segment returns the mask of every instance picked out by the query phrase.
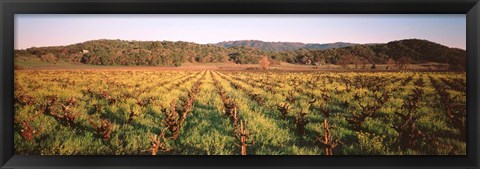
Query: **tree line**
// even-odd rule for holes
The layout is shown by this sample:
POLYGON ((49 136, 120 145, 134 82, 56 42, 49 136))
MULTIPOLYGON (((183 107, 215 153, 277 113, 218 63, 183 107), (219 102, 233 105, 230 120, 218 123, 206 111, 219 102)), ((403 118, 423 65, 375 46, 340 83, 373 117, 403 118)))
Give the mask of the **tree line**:
POLYGON ((124 65, 179 66, 183 63, 190 62, 206 63, 227 62, 233 62, 239 64, 258 64, 262 57, 267 56, 273 63, 281 61, 296 64, 306 64, 310 65, 333 64, 342 65, 355 64, 355 67, 376 64, 386 64, 393 61, 397 63, 407 61, 413 63, 435 62, 449 64, 451 69, 460 70, 465 70, 466 60, 466 51, 461 49, 449 48, 439 44, 424 40, 409 39, 407 40, 393 41, 385 44, 365 45, 360 45, 322 50, 318 50, 302 48, 301 49, 276 52, 246 46, 222 47, 211 44, 198 44, 190 42, 152 41, 99 40, 95 40, 66 46, 44 47, 36 47, 23 50, 15 50, 15 57, 27 61, 32 58, 37 58, 43 61, 54 63, 62 60, 66 62, 80 63, 96 65, 124 65))

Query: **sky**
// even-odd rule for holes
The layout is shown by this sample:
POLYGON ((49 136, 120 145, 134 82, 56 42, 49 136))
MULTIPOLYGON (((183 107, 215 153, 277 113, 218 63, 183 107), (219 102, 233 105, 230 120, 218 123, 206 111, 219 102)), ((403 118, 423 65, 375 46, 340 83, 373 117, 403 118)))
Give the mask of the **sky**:
POLYGON ((419 14, 385 15, 381 14, 359 15, 327 15, 323 14, 307 15, 294 14, 284 15, 167 15, 163 14, 151 15, 132 14, 128 15, 85 14, 15 14, 15 36, 15 49, 24 49, 32 47, 56 46, 73 44, 91 40, 104 39, 113 39, 147 41, 185 41, 203 44, 237 40, 258 40, 272 42, 330 43, 337 42, 364 43, 384 43, 396 40, 417 38, 427 40, 451 47, 466 49, 466 15, 462 14, 419 14))

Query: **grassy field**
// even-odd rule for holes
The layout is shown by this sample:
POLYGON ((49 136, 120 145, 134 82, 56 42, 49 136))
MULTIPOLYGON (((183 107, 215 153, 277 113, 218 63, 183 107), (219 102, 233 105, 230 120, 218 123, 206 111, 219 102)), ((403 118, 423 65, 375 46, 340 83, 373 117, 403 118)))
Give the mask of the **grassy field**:
POLYGON ((15 131, 14 142, 16 154, 67 155, 234 155, 251 155, 466 155, 466 150, 466 77, 465 73, 441 72, 370 72, 366 73, 344 72, 329 73, 323 72, 226 71, 221 69, 207 70, 178 70, 87 69, 83 70, 15 70, 15 131))
MULTIPOLYGON (((242 70, 255 71, 262 70, 262 67, 258 64, 236 64, 231 62, 211 63, 186 62, 179 66, 124 66, 120 65, 112 66, 93 65, 67 62, 60 60, 55 63, 45 62, 35 58, 28 59, 23 59, 15 58, 15 64, 19 69, 34 70, 86 70, 99 69, 103 70, 107 69, 116 70, 147 70, 151 71, 158 70, 176 70, 180 71, 187 70, 212 70, 237 71, 242 70)), ((345 72, 352 71, 363 72, 367 71, 370 72, 374 71, 376 72, 395 71, 397 70, 387 70, 387 67, 393 68, 396 66, 384 64, 376 64, 376 69, 371 69, 372 64, 364 65, 358 65, 356 68, 355 65, 347 65, 347 69, 341 66, 332 64, 318 65, 311 65, 293 64, 285 62, 277 62, 269 66, 269 70, 276 71, 285 71, 289 72, 294 71, 326 71, 345 72)), ((437 63, 431 62, 430 63, 418 64, 409 64, 407 69, 414 71, 445 71, 433 65, 445 65, 437 63)))

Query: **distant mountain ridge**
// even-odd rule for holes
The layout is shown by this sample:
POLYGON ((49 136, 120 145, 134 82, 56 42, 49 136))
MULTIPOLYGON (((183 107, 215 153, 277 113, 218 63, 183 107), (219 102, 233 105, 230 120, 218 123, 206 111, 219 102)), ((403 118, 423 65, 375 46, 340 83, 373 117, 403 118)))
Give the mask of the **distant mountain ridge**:
POLYGON ((238 40, 236 41, 227 41, 216 43, 215 45, 229 48, 234 47, 250 47, 265 50, 277 52, 284 51, 302 49, 300 48, 311 49, 322 50, 334 48, 339 48, 352 46, 361 45, 361 44, 343 42, 327 43, 322 44, 318 43, 312 43, 290 42, 268 42, 256 40, 238 40))

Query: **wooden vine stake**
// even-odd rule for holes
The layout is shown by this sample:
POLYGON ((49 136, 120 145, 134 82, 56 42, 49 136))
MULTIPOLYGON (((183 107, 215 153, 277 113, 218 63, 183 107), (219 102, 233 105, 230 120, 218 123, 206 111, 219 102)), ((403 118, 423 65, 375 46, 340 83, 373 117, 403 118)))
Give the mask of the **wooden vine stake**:
POLYGON ((95 130, 100 137, 104 140, 107 141, 109 140, 111 136, 110 136, 112 132, 112 126, 108 119, 101 119, 100 121, 100 125, 93 121, 91 117, 89 117, 88 120, 91 125, 95 130))
POLYGON ((167 147, 166 144, 167 141, 173 137, 170 137, 166 138, 165 135, 166 134, 165 132, 167 128, 163 128, 160 134, 159 135, 155 135, 155 134, 150 135, 150 145, 151 145, 150 149, 152 153, 152 155, 157 155, 157 153, 159 150, 163 152, 166 152, 171 150, 171 148, 167 147))
POLYGON ((328 155, 333 155, 333 149, 340 144, 340 141, 338 140, 333 140, 331 136, 331 132, 330 130, 332 127, 328 124, 328 120, 326 119, 324 119, 323 125, 324 133, 323 140, 320 136, 318 139, 319 143, 320 141, 321 146, 325 147, 325 154, 328 155))
POLYGON ((241 147, 241 155, 247 155, 247 147, 255 144, 253 140, 251 140, 251 134, 246 127, 247 125, 247 121, 245 121, 245 124, 241 119, 240 122, 239 126, 236 130, 236 137, 240 143, 241 144, 237 144, 237 146, 241 147))
POLYGON ((165 115, 165 120, 164 118, 163 122, 167 127, 172 135, 173 139, 176 141, 179 135, 180 125, 179 115, 177 112, 176 102, 177 101, 173 100, 172 101, 170 104, 170 110, 168 110, 165 108, 161 111, 163 111, 165 115))
POLYGON ((305 134, 305 127, 309 122, 310 124, 310 120, 305 117, 307 114, 306 112, 302 111, 296 115, 295 118, 295 122, 297 134, 299 137, 303 137, 305 134))
POLYGON ((279 106, 277 106, 277 109, 280 111, 282 119, 285 120, 286 120, 290 109, 290 106, 288 102, 285 103, 279 106))

